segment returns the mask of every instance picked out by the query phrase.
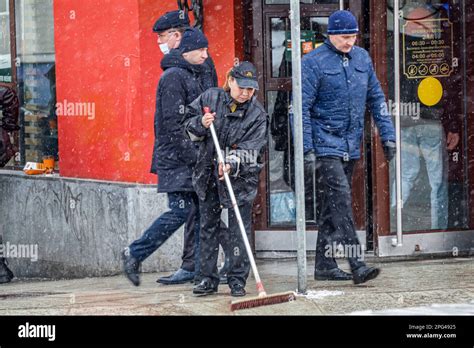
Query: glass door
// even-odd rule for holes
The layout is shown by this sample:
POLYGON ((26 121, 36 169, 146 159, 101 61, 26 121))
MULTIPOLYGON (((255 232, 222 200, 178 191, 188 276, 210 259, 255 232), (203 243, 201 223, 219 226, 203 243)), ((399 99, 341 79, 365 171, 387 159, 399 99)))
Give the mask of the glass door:
MULTIPOLYGON (((291 31, 289 17, 276 17, 269 15, 267 20, 270 27, 271 63, 267 65, 267 72, 271 79, 283 80, 285 84, 283 88, 266 89, 266 100, 267 110, 270 116, 269 161, 269 218, 270 226, 278 226, 293 225, 295 221, 295 213, 294 194, 295 184, 294 161, 294 151, 291 112, 291 86, 287 80, 291 79, 291 31)), ((302 17, 301 28, 301 41, 303 55, 309 52, 324 42, 328 17, 314 15, 302 17)), ((316 181, 313 173, 305 170, 305 197, 306 219, 309 224, 316 224, 316 181)))
POLYGON ((1 28, 0 35, 0 83, 5 84, 11 84, 13 81, 12 56, 11 37, 11 22, 10 7, 9 0, 0 0, 0 24, 1 28))
MULTIPOLYGON (((462 23, 459 5, 453 5, 451 1, 413 1, 404 1, 400 9, 404 15, 400 21, 401 36, 400 63, 400 98, 401 152, 401 182, 403 210, 402 223, 404 232, 417 231, 457 229, 467 227, 467 179, 465 174, 466 162, 464 139, 465 121, 463 81, 465 77, 462 50, 462 23)), ((395 192, 394 171, 392 165, 391 172, 391 232, 395 231, 395 192)), ((393 56, 392 36, 388 41, 388 55, 393 56)), ((387 67, 393 71, 392 58, 387 67)), ((393 80, 389 81, 389 86, 393 86, 393 80)), ((391 101, 394 93, 390 93, 391 101)))
MULTIPOLYGON (((400 1, 400 9, 394 9, 392 0, 386 0, 385 5, 386 15, 386 74, 389 98, 388 106, 394 117, 399 117, 400 161, 400 179, 397 181, 395 161, 390 162, 388 183, 390 219, 385 228, 379 228, 379 254, 391 255, 468 249, 472 242, 472 232, 468 232, 469 224, 468 127, 469 117, 466 106, 466 84, 467 80, 466 65, 464 2, 449 0, 408 0, 400 1), (400 104, 395 102, 394 58, 397 53, 400 61, 399 74, 399 84, 400 104), (398 184, 401 189, 401 195, 398 200, 400 206, 402 243, 395 243, 397 231, 397 203, 396 188, 398 184), (399 21, 400 33, 394 33, 394 15, 399 21), (399 35, 400 48, 394 48, 394 35, 399 35)), ((378 215, 381 226, 385 225, 378 215)))

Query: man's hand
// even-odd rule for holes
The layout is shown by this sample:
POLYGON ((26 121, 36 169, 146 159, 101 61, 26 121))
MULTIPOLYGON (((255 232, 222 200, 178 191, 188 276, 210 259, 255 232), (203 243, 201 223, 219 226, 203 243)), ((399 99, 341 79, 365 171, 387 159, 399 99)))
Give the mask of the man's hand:
POLYGON ((458 145, 460 138, 459 134, 457 133, 448 132, 447 138, 446 143, 447 141, 447 149, 450 151, 454 150, 454 148, 458 145))
POLYGON ((312 150, 311 150, 304 154, 304 166, 314 172, 316 168, 316 156, 314 151, 312 150))
POLYGON ((395 142, 391 141, 385 141, 387 142, 383 143, 383 150, 386 160, 390 162, 392 160, 396 153, 396 146, 395 142))
MULTIPOLYGON (((218 170, 219 180, 224 180, 224 173, 222 163, 219 163, 218 170)), ((230 164, 226 164, 225 167, 225 172, 229 174, 230 174, 231 167, 230 164)))
POLYGON ((212 113, 207 112, 209 113, 205 113, 202 119, 202 123, 205 128, 208 129, 212 123, 215 119, 216 112, 212 113))

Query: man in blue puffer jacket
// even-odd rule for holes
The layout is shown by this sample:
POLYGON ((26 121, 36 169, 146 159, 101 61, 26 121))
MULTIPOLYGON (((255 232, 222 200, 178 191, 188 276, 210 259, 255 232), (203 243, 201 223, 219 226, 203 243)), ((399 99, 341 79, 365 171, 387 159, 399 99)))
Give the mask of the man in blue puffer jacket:
POLYGON ((363 283, 376 277, 380 270, 376 268, 366 266, 362 259, 362 250, 356 234, 352 215, 351 192, 352 173, 356 160, 360 158, 360 147, 363 131, 365 110, 367 103, 381 135, 386 159, 390 161, 395 153, 395 137, 393 125, 385 103, 385 97, 374 71, 371 59, 367 51, 354 45, 357 37, 358 29, 357 19, 348 11, 337 11, 329 17, 328 30, 329 39, 322 45, 302 58, 303 117, 305 162, 316 170, 318 184, 322 191, 321 206, 316 253, 315 280, 353 280, 355 284, 363 283), (343 244, 352 271, 352 275, 339 269, 334 257, 335 246, 343 244))

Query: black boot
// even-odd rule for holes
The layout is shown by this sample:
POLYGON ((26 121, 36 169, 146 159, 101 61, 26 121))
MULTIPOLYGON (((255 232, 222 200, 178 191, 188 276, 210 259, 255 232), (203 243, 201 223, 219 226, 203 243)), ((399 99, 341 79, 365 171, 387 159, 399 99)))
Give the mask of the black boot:
POLYGON ((241 297, 246 295, 245 287, 243 284, 239 283, 232 283, 234 284, 230 285, 231 292, 231 296, 236 297, 241 297))
POLYGON ((131 255, 129 250, 127 248, 123 250, 122 254, 123 266, 123 270, 127 278, 131 281, 133 285, 138 286, 140 285, 139 270, 140 266, 140 262, 131 255))
POLYGON ((7 266, 6 261, 4 258, 0 258, 0 284, 10 282, 14 277, 13 273, 7 266))
POLYGON ((339 281, 350 280, 352 279, 352 275, 341 270, 341 269, 338 268, 334 268, 330 270, 315 270, 314 276, 315 280, 330 280, 339 281))
POLYGON ((374 267, 362 266, 352 271, 353 279, 354 284, 359 284, 364 283, 372 279, 376 278, 379 274, 380 273, 380 269, 374 267))
POLYGON ((203 296, 210 295, 217 292, 218 290, 218 286, 213 285, 213 284, 210 278, 203 278, 200 283, 195 286, 194 285, 193 292, 194 296, 203 296))
POLYGON ((163 277, 158 278, 157 282, 163 284, 169 285, 178 284, 184 284, 186 283, 193 282, 195 278, 195 273, 180 268, 176 272, 169 276, 163 277))

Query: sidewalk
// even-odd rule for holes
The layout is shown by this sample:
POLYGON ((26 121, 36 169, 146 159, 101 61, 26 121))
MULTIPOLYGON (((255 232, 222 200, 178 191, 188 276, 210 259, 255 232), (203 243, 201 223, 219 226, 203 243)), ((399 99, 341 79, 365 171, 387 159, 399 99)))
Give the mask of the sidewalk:
MULTIPOLYGON (((418 315, 427 314, 474 315, 474 257, 382 263, 375 264, 383 270, 378 278, 363 285, 355 286, 349 281, 339 282, 315 281, 312 275, 314 263, 308 261, 308 294, 290 303, 255 308, 232 313, 229 309, 231 298, 227 285, 221 285, 217 295, 202 297, 192 297, 192 283, 183 285, 167 286, 156 283, 156 279, 165 273, 142 274, 142 285, 134 288, 123 275, 110 277, 52 281, 44 280, 15 280, 11 283, 0 285, 0 315, 202 315, 325 315, 348 314, 393 314, 418 315)), ((296 259, 283 261, 259 261, 258 266, 268 293, 296 290, 296 259)), ((248 297, 256 295, 255 284, 252 278, 247 286, 248 297)))

